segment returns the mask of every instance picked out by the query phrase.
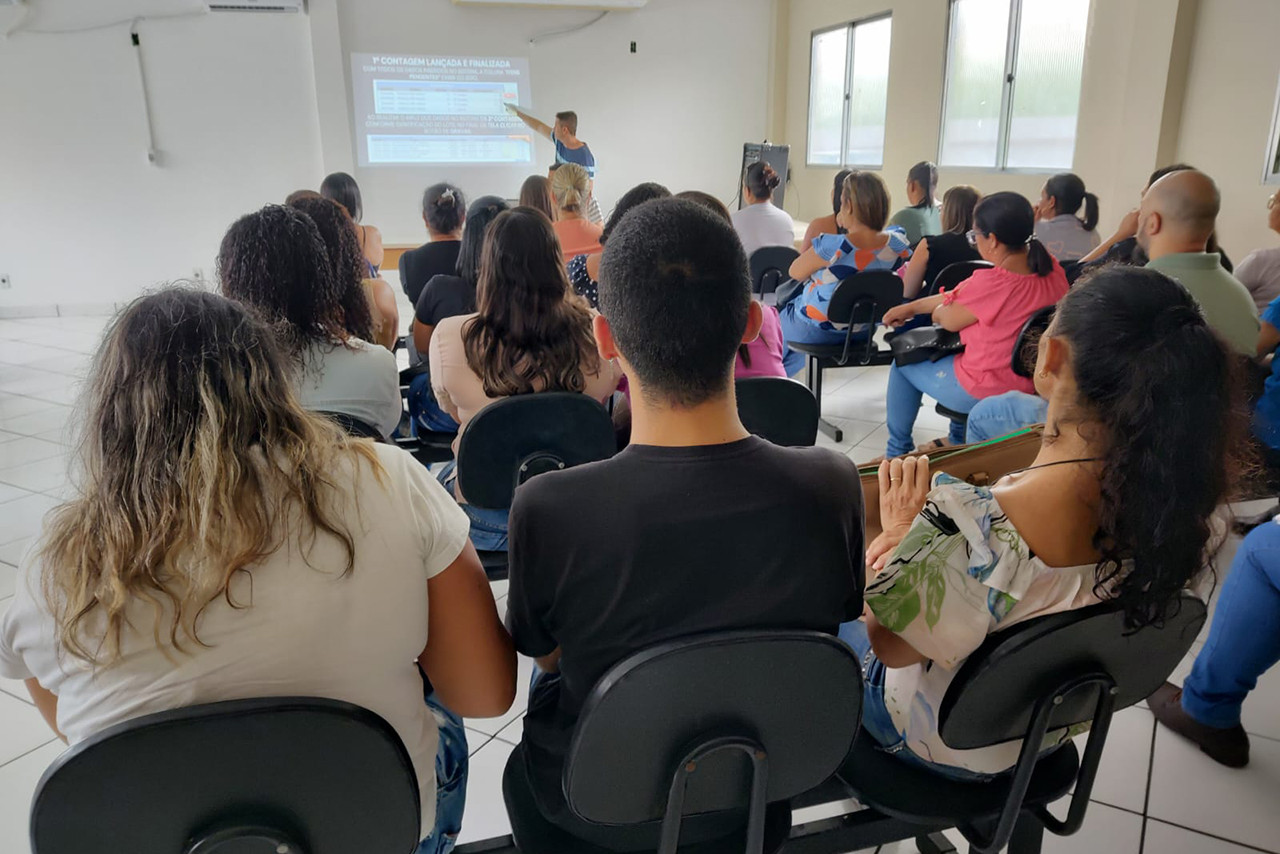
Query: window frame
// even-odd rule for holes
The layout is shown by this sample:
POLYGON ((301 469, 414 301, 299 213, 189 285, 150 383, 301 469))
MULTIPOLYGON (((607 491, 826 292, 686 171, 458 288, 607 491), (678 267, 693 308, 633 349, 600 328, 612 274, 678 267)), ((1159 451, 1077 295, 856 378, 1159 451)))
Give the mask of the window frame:
POLYGON ((1262 178, 1264 185, 1280 185, 1280 80, 1277 81, 1277 92, 1273 109, 1273 118, 1266 151, 1264 157, 1262 178))
MULTIPOLYGON (((1000 126, 997 133, 996 165, 990 166, 954 166, 944 163, 942 157, 945 139, 947 108, 950 95, 953 54, 952 45, 956 4, 962 0, 947 0, 947 39, 943 83, 943 94, 940 107, 937 162, 940 167, 982 172, 1035 175, 1050 175, 1074 169, 1074 150, 1072 164, 1066 167, 1008 167, 1007 162, 1012 122, 1012 106, 1017 83, 1015 73, 1020 47, 1020 36, 1023 0, 1009 0, 1010 6, 1000 110, 1000 126)), ((1079 106, 1083 95, 1083 78, 1080 91, 1077 95, 1076 115, 1078 137, 1079 106)), ((1094 0, 1088 0, 1089 5, 1086 23, 1086 31, 1094 10, 1094 0)), ((1280 184, 1280 174, 1276 181, 1280 184)))
MULTIPOLYGON (((852 168, 879 170, 883 168, 883 155, 880 163, 847 163, 850 113, 852 105, 855 29, 860 26, 893 18, 892 9, 811 31, 809 38, 810 45, 806 120, 805 167, 845 169, 852 168), (838 161, 834 164, 812 162, 811 149, 814 82, 813 78, 814 56, 814 43, 818 36, 845 30, 846 38, 844 93, 842 103, 840 141, 838 161)), ((890 46, 890 60, 892 57, 892 40, 890 46)), ((886 105, 886 125, 888 111, 886 105)))

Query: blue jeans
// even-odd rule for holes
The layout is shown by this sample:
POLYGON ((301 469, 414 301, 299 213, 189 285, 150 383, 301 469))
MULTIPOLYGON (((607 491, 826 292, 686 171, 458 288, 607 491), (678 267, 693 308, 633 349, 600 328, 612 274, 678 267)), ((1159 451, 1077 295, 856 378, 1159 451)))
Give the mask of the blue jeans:
MULTIPOLYGON (((979 401, 961 387, 955 375, 953 354, 934 362, 926 361, 902 367, 895 364, 891 367, 887 391, 887 424, 890 436, 885 456, 894 457, 909 453, 915 448, 912 432, 921 404, 923 395, 927 394, 948 408, 960 412, 969 413, 979 401)), ((963 427, 953 422, 949 434, 952 444, 961 444, 965 440, 963 427)))
POLYGON ((805 366, 805 361, 806 357, 804 353, 792 350, 784 341, 782 361, 783 367, 788 377, 795 377, 805 366))
POLYGON ((1208 639, 1183 685, 1182 706, 1187 714, 1205 726, 1227 728, 1240 724, 1242 704, 1248 693, 1255 688, 1259 677, 1280 660, 1280 524, 1268 522, 1253 530, 1242 543, 1220 592, 1208 639))
POLYGON ((871 647, 865 622, 857 620, 840 625, 838 635, 858 656, 863 673, 862 735, 869 736, 878 744, 881 750, 905 762, 926 768, 933 772, 951 779, 966 781, 983 781, 993 779, 994 775, 981 774, 964 769, 930 762, 909 749, 902 735, 894 724, 885 702, 884 696, 886 667, 876 657, 871 647))
POLYGON ((981 399, 968 414, 966 441, 972 443, 985 441, 1004 436, 1031 425, 1043 423, 1046 419, 1048 403, 1039 396, 1016 391, 981 399))
MULTIPOLYGON (((480 508, 461 502, 460 507, 470 520, 470 538, 477 551, 508 551, 508 526, 509 510, 480 508)), ((438 472, 437 479, 452 495, 456 496, 456 460, 451 460, 438 472)))
MULTIPOLYGON (((846 337, 846 329, 827 329, 797 313, 798 301, 794 300, 779 310, 779 317, 784 341, 808 344, 831 345, 835 346, 843 345, 846 337)), ((865 341, 869 332, 866 324, 857 324, 851 336, 854 341, 865 341)))
POLYGON ((468 745, 462 718, 445 708, 433 694, 426 696, 426 703, 436 718, 439 728, 439 743, 435 762, 436 778, 436 816, 434 830, 418 845, 417 854, 448 854, 455 846, 461 829, 466 797, 466 787, 469 765, 468 745))
POLYGON ((429 373, 420 373, 411 380, 407 401, 412 435, 417 436, 421 430, 433 432, 457 432, 459 425, 449 414, 442 409, 434 397, 431 387, 429 373))

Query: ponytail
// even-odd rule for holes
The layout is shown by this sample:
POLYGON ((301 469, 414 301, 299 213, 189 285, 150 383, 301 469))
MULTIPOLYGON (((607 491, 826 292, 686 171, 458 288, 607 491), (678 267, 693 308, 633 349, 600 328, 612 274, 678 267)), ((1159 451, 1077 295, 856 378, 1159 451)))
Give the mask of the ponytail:
POLYGON ((1085 215, 1081 221, 1085 231, 1091 232, 1095 230, 1097 226, 1099 218, 1099 204, 1098 197, 1094 194, 1090 192, 1085 192, 1084 197, 1085 215))
POLYGON ((1039 277, 1048 276, 1054 269, 1054 259, 1038 238, 1032 235, 1027 244, 1027 262, 1030 272, 1039 277))
POLYGON ((983 234, 993 236, 999 243, 1015 252, 1026 248, 1028 269, 1034 274, 1041 277, 1049 275, 1054 269, 1055 263, 1050 253, 1034 235, 1035 214, 1029 201, 1020 194, 1006 191, 992 194, 982 198, 974 209, 973 220, 975 229, 983 234))
MULTIPOLYGON (((1130 628, 1161 624, 1176 611, 1181 592, 1202 572, 1209 551, 1212 515, 1227 493, 1246 429, 1236 360, 1208 326, 1196 302, 1180 284, 1154 270, 1116 265, 1105 268, 1077 285, 1061 302, 1049 334, 1069 341, 1082 421, 1102 425, 1105 451, 1101 468, 1099 526, 1093 540, 1101 556, 1095 570, 1096 594, 1122 604, 1130 628)), ((1065 421, 1059 420, 1045 436, 1053 442, 1065 421)))
POLYGON ((563 163, 551 176, 551 190, 559 209, 571 212, 579 212, 584 204, 589 188, 589 176, 585 168, 575 163, 563 163))
POLYGON ((758 161, 749 166, 745 173, 744 182, 753 197, 761 201, 766 201, 772 198, 774 189, 781 184, 781 178, 771 165, 763 161, 758 161))

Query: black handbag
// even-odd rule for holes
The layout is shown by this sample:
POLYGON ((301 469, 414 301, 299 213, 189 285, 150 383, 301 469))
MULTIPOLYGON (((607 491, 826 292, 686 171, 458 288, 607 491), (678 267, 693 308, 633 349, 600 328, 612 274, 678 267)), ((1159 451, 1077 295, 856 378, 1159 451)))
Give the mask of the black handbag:
POLYGON ((900 367, 927 361, 935 361, 962 352, 965 348, 958 332, 949 331, 939 326, 927 326, 900 332, 888 340, 896 364, 900 367))

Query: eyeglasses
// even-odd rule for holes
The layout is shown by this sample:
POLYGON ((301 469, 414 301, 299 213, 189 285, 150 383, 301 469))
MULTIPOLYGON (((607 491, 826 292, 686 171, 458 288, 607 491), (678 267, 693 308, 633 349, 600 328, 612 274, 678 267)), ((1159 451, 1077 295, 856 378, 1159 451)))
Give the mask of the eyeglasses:
POLYGON ((965 236, 970 246, 976 246, 978 237, 978 233, 976 229, 970 229, 965 236))
POLYGON ((1277 196, 1280 196, 1280 192, 1269 197, 1267 203, 1267 209, 1269 210, 1273 209, 1276 205, 1278 200, 1277 196))

